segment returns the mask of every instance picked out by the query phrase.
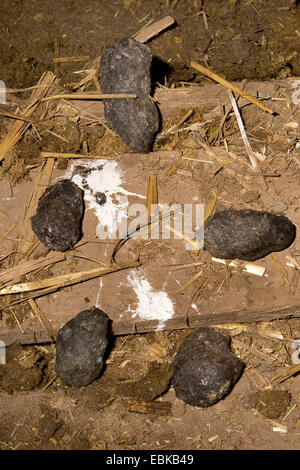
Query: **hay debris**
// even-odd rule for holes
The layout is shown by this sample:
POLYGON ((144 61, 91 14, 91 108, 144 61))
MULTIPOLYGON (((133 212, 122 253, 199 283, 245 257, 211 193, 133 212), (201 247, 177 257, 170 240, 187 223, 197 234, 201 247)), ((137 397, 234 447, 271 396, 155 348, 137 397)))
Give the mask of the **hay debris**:
POLYGON ((125 269, 137 267, 140 264, 137 262, 131 262, 118 265, 114 265, 83 271, 72 273, 68 273, 40 280, 11 285, 1 289, 0 292, 0 296, 5 295, 46 289, 50 288, 54 290, 89 280, 94 278, 103 276, 103 275, 125 269))

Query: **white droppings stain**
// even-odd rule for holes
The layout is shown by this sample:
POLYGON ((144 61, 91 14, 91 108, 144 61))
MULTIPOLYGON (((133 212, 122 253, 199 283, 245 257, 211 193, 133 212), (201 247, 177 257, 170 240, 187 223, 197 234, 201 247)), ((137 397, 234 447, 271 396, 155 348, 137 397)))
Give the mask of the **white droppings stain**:
POLYGON ((136 271, 132 271, 127 277, 130 285, 132 286, 137 297, 138 304, 136 308, 132 308, 132 304, 129 306, 127 311, 132 313, 132 318, 139 316, 141 320, 157 320, 158 324, 157 331, 162 330, 168 320, 172 318, 175 312, 173 303, 165 291, 155 291, 149 282, 144 277, 142 273, 137 273, 136 271))
POLYGON ((136 196, 145 199, 145 196, 135 193, 130 192, 122 187, 123 179, 122 180, 123 173, 116 161, 100 160, 81 160, 72 164, 64 178, 72 178, 72 181, 84 190, 84 198, 88 205, 88 209, 94 210, 98 220, 96 231, 96 236, 101 239, 110 238, 118 238, 117 230, 121 231, 122 222, 126 221, 128 214, 127 212, 129 204, 127 196, 136 196), (100 193, 105 194, 107 200, 103 205, 96 201, 100 193), (75 174, 77 166, 85 167, 88 172, 82 172, 75 174))

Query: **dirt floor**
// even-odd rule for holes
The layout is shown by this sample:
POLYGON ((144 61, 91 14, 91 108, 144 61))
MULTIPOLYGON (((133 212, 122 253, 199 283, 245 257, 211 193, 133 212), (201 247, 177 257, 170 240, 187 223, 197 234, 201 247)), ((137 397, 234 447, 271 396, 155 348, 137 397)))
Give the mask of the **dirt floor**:
MULTIPOLYGON (((199 186, 199 197, 218 211, 234 204, 236 208, 266 209, 288 216, 296 225, 299 218, 299 135, 298 108, 290 102, 290 82, 300 76, 300 3, 293 0, 122 0, 52 1, 2 0, 0 7, 0 76, 8 88, 7 105, 0 105, 1 138, 7 135, 11 122, 6 113, 24 114, 24 104, 44 72, 52 71, 61 82, 55 84, 56 89, 70 92, 98 90, 98 73, 85 83, 81 83, 105 47, 136 33, 151 20, 156 21, 170 14, 177 24, 147 43, 154 54, 153 81, 169 88, 211 85, 212 81, 188 66, 191 59, 232 81, 266 81, 277 88, 271 96, 258 96, 267 104, 283 112, 274 128, 274 118, 252 106, 243 106, 242 115, 249 140, 254 150, 270 158, 261 164, 270 188, 266 191, 260 178, 251 178, 247 157, 233 111, 218 103, 218 115, 208 115, 204 105, 196 108, 184 121, 185 130, 181 130, 179 118, 164 119, 153 150, 157 152, 200 148, 199 140, 204 143, 208 156, 214 158, 211 149, 219 149, 223 159, 216 164, 187 162, 175 169, 173 183, 166 177, 160 179, 159 195, 169 183, 174 203, 181 183, 199 186), (230 166, 223 155, 228 146, 234 158, 243 157, 230 166), (175 125, 180 131, 168 135, 168 129, 175 125), (220 196, 216 204, 213 194, 220 196)), ((181 280, 181 286, 197 273, 196 263, 203 265, 203 276, 183 289, 190 303, 213 310, 235 302, 244 308, 239 296, 267 311, 292 307, 294 313, 260 322, 232 321, 215 328, 231 337, 232 350, 245 364, 244 372, 231 393, 217 404, 205 409, 190 406, 177 398, 171 383, 170 365, 183 340, 193 329, 184 329, 111 337, 102 376, 80 391, 66 386, 54 375, 55 344, 50 342, 27 345, 11 344, 7 349, 7 364, 0 366, 0 449, 246 449, 298 449, 300 436, 300 375, 293 357, 292 341, 300 338, 300 326, 299 313, 298 295, 300 246, 298 235, 292 248, 274 259, 258 260, 257 264, 267 269, 270 278, 258 278, 241 273, 241 266, 235 270, 212 262, 207 253, 189 254, 188 260, 172 245, 140 243, 136 249, 145 264, 155 256, 154 264, 170 257, 173 263, 193 263, 181 280), (286 255, 290 256, 293 268, 286 266, 286 255)), ((42 109, 42 115, 33 114, 33 125, 1 163, 2 199, 7 191, 18 191, 22 184, 30 186, 42 163, 41 151, 84 153, 117 157, 129 151, 121 140, 99 124, 81 125, 79 114, 64 102, 57 107, 53 103, 42 109)), ((19 307, 17 296, 0 297, 5 327, 22 331, 33 306, 26 297, 19 307)), ((5 232, 1 237, 1 274, 19 262, 15 249, 18 237, 5 232)), ((170 164, 159 157, 146 165, 139 164, 134 174, 156 171, 164 175, 170 164)), ((60 274, 59 267, 53 266, 16 279, 24 282, 60 274)), ((69 271, 83 267, 86 260, 67 258, 69 271)), ((56 169, 67 172, 68 160, 58 159, 56 169)), ((91 289, 87 288, 82 302, 90 308, 91 289)), ((47 312, 47 296, 38 300, 40 309, 47 312)), ((35 258, 48 254, 31 250, 35 258)), ((106 290, 108 306, 113 288, 106 290)), ((68 286, 64 291, 72 297, 72 289, 68 286)), ((3 231, 9 224, 0 220, 3 231)))

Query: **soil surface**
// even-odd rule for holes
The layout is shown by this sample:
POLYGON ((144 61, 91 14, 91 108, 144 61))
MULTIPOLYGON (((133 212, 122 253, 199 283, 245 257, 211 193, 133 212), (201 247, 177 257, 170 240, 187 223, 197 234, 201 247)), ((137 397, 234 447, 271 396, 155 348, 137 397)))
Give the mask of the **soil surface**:
MULTIPOLYGON (((33 86, 44 70, 53 70, 54 42, 59 40, 60 57, 81 56, 88 56, 92 59, 98 56, 103 48, 136 33, 150 20, 157 20, 170 14, 177 22, 176 26, 151 42, 151 47, 157 58, 166 64, 160 68, 159 75, 163 72, 171 73, 171 78, 176 81, 188 81, 194 78, 195 73, 186 67, 190 60, 200 61, 228 79, 265 78, 291 74, 295 76, 300 76, 299 49, 300 45, 299 26, 300 5, 297 1, 289 0, 224 0, 203 1, 199 0, 109 0, 84 0, 40 1, 3 0, 1 4, 0 33, 1 37, 0 54, 1 79, 5 81, 8 87, 21 88, 33 86)), ((74 81, 74 72, 80 70, 84 63, 68 63, 60 68, 62 77, 67 80, 74 81)))
MULTIPOLYGON (((246 364, 242 376, 229 395, 217 404, 205 409, 190 406, 177 398, 170 382, 170 365, 183 340, 192 330, 149 333, 111 338, 105 361, 105 368, 101 377, 83 389, 77 390, 64 386, 54 375, 55 344, 40 344, 32 346, 11 345, 7 350, 7 364, 0 366, 0 449, 298 449, 300 433, 300 374, 281 375, 292 366, 293 340, 300 338, 300 319, 288 319, 279 321, 223 325, 220 331, 231 337, 233 351, 246 364)), ((69 91, 76 91, 76 85, 105 47, 136 33, 151 20, 156 21, 167 15, 175 17, 176 25, 150 41, 149 45, 154 53, 153 80, 171 88, 190 83, 199 86, 211 81, 187 66, 192 59, 230 80, 280 80, 300 76, 300 3, 296 0, 101 0, 30 0, 2 0, 0 7, 0 78, 8 87, 8 103, 4 110, 16 113, 31 91, 23 89, 36 85, 42 74, 50 69, 60 80, 60 86, 69 91), (70 58, 62 62, 57 58, 70 58)), ((207 195, 215 184, 219 193, 224 187, 229 195, 219 203, 219 209, 225 208, 235 196, 240 202, 240 207, 253 203, 251 207, 261 209, 261 203, 279 213, 297 215, 299 196, 299 161, 293 152, 299 148, 298 128, 280 129, 272 141, 261 124, 262 117, 252 108, 244 108, 243 115, 252 145, 261 153, 267 141, 272 157, 268 172, 284 174, 284 189, 279 178, 272 178, 272 192, 257 193, 257 183, 246 184, 242 194, 233 173, 214 173, 207 168, 209 176, 199 174, 195 181, 201 183, 207 195), (286 161, 282 158, 283 152, 291 157, 286 161)), ((57 122, 50 128, 42 128, 24 135, 22 140, 1 166, 1 177, 6 173, 12 186, 24 179, 30 181, 31 173, 41 162, 40 149, 61 152, 93 151, 98 154, 124 153, 127 149, 104 128, 86 127, 84 137, 70 108, 62 108, 58 127, 62 138, 57 138, 57 122)), ((223 266, 211 270, 210 264, 205 272, 213 281, 209 291, 219 299, 231 275, 223 266), (213 270, 219 273, 211 277, 213 270)), ((219 133, 220 118, 211 120, 203 126, 202 138, 212 145, 224 143, 219 133)), ((185 133, 156 141, 156 149, 173 150, 186 143, 189 137, 185 133)), ((234 149, 237 128, 233 117, 229 116, 224 128, 225 138, 234 149)), ((294 294, 298 287, 299 271, 295 270, 287 286, 279 276, 280 267, 277 275, 284 289, 294 294)), ((28 313, 22 303, 17 315, 11 314, 11 324, 22 326, 22 317, 28 313)), ((0 137, 5 134, 9 124, 1 118, 0 137)), ((268 299, 268 294, 263 287, 257 287, 257 296, 268 299)), ((182 177, 189 177, 193 170, 187 167, 180 169, 182 177)), ((192 126, 201 118, 201 109, 188 124, 192 126)), ((84 90, 95 90, 97 79, 84 90)), ((63 160, 58 163, 61 169, 67 168, 63 160)), ((294 249, 293 256, 299 260, 299 251, 294 249)), ((1 258, 2 269, 6 268, 5 257, 1 258)), ((163 123, 163 130, 168 128, 172 123, 163 123)), ((249 280, 244 278, 245 290, 249 280)))

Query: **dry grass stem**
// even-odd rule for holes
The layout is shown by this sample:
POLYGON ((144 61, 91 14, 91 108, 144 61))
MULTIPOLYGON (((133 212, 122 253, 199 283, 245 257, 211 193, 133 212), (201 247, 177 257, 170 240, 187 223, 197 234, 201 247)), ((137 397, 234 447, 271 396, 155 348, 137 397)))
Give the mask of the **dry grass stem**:
POLYGON ((175 23, 175 19, 170 16, 167 16, 151 25, 142 29, 141 31, 134 36, 137 41, 144 43, 148 41, 159 34, 163 31, 165 30, 175 23))
POLYGON ((36 270, 36 269, 40 269, 57 263, 66 259, 66 253, 55 253, 51 252, 47 256, 36 259, 31 260, 5 270, 0 272, 0 284, 4 284, 12 281, 19 278, 24 275, 36 270))
POLYGON ((260 166, 257 160, 257 158, 251 147, 246 134, 241 116, 235 99, 231 91, 232 90, 228 90, 229 97, 238 123, 239 128, 245 147, 252 166, 253 166, 254 171, 258 174, 261 181, 265 188, 266 189, 268 189, 268 186, 264 177, 261 171, 260 166))
MULTIPOLYGON (((27 105, 23 111, 23 116, 26 118, 30 118, 30 117, 36 109, 41 99, 48 93, 49 89, 54 83, 56 79, 55 75, 51 72, 45 72, 42 76, 37 85, 33 90, 30 97, 27 102, 27 105)), ((12 150, 17 143, 22 137, 28 128, 31 122, 18 121, 13 123, 8 132, 3 138, 0 143, 0 162, 4 159, 7 153, 12 150)))
POLYGON ((276 114, 273 110, 242 90, 229 82, 220 76, 201 65, 193 61, 189 63, 191 67, 201 72, 205 75, 231 90, 235 93, 239 95, 248 101, 254 104, 261 109, 271 114, 276 114))
POLYGON ((115 158, 113 157, 108 157, 104 155, 97 155, 81 154, 69 153, 57 152, 53 152, 43 151, 45 152, 41 152, 41 157, 44 158, 49 158, 70 159, 97 159, 115 160, 115 158))
POLYGON ((289 285, 289 282, 287 274, 283 266, 275 253, 271 253, 271 259, 274 266, 279 273, 284 282, 288 285, 289 285))
POLYGON ((237 260, 234 260, 228 263, 227 263, 225 259, 221 259, 213 257, 212 256, 212 261, 232 267, 237 267, 241 264, 243 267, 243 271, 247 272, 247 273, 259 276, 263 276, 265 274, 266 268, 260 266, 253 263, 248 263, 237 260))
POLYGON ((174 294, 176 294, 180 293, 193 282, 199 278, 202 275, 203 271, 201 270, 195 274, 181 287, 174 292, 174 294))

